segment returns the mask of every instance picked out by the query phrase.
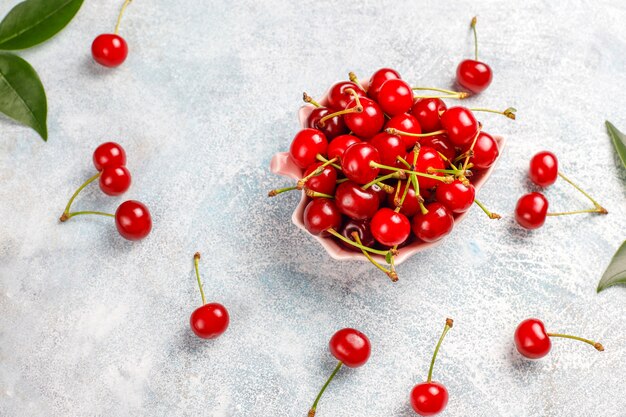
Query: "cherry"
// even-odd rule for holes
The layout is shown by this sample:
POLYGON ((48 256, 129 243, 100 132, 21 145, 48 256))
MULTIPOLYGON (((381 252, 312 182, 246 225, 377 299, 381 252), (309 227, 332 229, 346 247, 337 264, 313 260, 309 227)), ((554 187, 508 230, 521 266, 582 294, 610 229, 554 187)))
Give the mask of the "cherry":
POLYGON ((206 303, 206 301, 200 276, 198 263, 201 255, 197 252, 194 256, 194 266, 202 300, 202 306, 194 310, 190 317, 190 326, 193 332, 199 337, 205 339, 213 339, 218 337, 227 330, 229 323, 229 315, 227 309, 222 305, 218 303, 206 303))
MULTIPOLYGON (((413 217, 420 209, 419 199, 412 185, 409 185, 409 188, 402 204, 399 212, 407 217, 413 217)), ((405 192, 408 183, 404 180, 399 188, 397 188, 395 193, 389 194, 386 197, 388 205, 396 208, 405 192)))
MULTIPOLYGON (((369 143, 376 148, 379 154, 381 163, 385 165, 392 166, 396 164, 398 156, 402 156, 406 153, 404 141, 397 135, 392 135, 382 132, 372 138, 369 143)), ((389 170, 384 170, 382 171, 386 172, 389 170)))
POLYGON ((338 208, 332 200, 325 198, 319 198, 311 201, 306 207, 303 215, 305 227, 310 234, 326 237, 330 234, 326 230, 330 228, 337 229, 340 227, 342 218, 338 208))
POLYGON ((317 129, 305 128, 296 134, 291 144, 290 151, 291 158, 298 167, 304 169, 317 162, 317 155, 325 155, 328 145, 327 139, 324 134, 317 129))
MULTIPOLYGON (((348 219, 341 228, 340 233, 346 238, 352 240, 353 238, 353 233, 357 233, 362 245, 369 247, 375 246, 375 240, 370 230, 369 221, 367 220, 358 220, 348 219)), ((339 240, 339 243, 346 248, 355 251, 361 252, 361 250, 353 245, 349 244, 342 240, 339 240)))
POLYGON ((456 156, 456 151, 454 145, 452 145, 445 134, 437 134, 439 135, 430 136, 421 138, 420 143, 423 147, 428 147, 432 148, 436 151, 441 154, 449 161, 453 161, 456 156))
POLYGON ((382 245, 391 247, 402 243, 407 240, 411 231, 410 223, 406 216, 389 208, 380 208, 373 217, 370 224, 371 231, 375 239, 382 245))
POLYGON ((450 183, 441 183, 436 189, 436 197, 437 201, 444 205, 447 209, 454 213, 462 213, 468 210, 473 204, 475 196, 475 190, 473 185, 469 184, 466 185, 457 179, 450 183))
POLYGON ((126 154, 122 146, 114 142, 105 142, 97 147, 93 154, 93 162, 96 170, 101 171, 105 168, 110 167, 126 166, 126 154))
MULTIPOLYGON (((422 132, 420 125, 416 119, 416 118, 408 114, 404 113, 392 117, 386 124, 384 129, 395 129, 399 131, 415 134, 421 134, 422 132)), ((414 136, 398 135, 402 139, 407 150, 413 148, 417 142, 418 138, 414 136)))
POLYGON ((518 201, 515 211, 516 222, 526 229, 536 229, 540 227, 544 224, 547 214, 548 206, 548 202, 546 198, 543 194, 536 192, 523 195, 518 201))
POLYGON ((370 138, 380 131, 383 126, 385 119, 382 111, 378 104, 372 100, 367 98, 361 98, 358 100, 352 100, 345 109, 358 109, 360 104, 361 110, 345 114, 344 115, 344 120, 348 128, 357 136, 364 138, 370 138))
POLYGON ((343 134, 348 133, 347 129, 342 117, 336 116, 326 120, 322 123, 319 121, 326 116, 332 113, 332 110, 325 107, 319 107, 314 109, 313 109, 307 119, 307 127, 320 130, 325 136, 327 140, 331 140, 336 137, 343 134))
POLYGON ((107 167, 102 170, 99 181, 99 186, 104 193, 111 196, 119 196, 128 190, 131 184, 131 176, 129 170, 124 166, 119 166, 117 167, 107 167))
POLYGON ((401 79, 391 79, 384 82, 380 88, 377 95, 377 101, 384 113, 392 117, 409 111, 413 104, 413 93, 410 85, 401 79))
POLYGON ((492 78, 492 70, 488 65, 482 62, 478 61, 478 47, 476 27, 476 17, 472 18, 471 27, 474 33, 475 49, 475 59, 473 60, 467 59, 462 61, 457 68, 457 82, 464 88, 472 92, 477 94, 483 91, 491 84, 492 78))
POLYGON ((325 390, 343 365, 352 368, 356 368, 364 365, 370 357, 371 349, 371 345, 369 340, 366 335, 359 331, 351 328, 345 328, 336 332, 331 338, 329 344, 329 348, 332 355, 339 361, 333 372, 320 391, 308 413, 308 417, 315 417, 317 406, 325 390))
POLYGON ((379 208, 380 201, 376 192, 370 188, 364 189, 357 184, 351 181, 347 181, 340 184, 337 188, 335 195, 335 204, 341 213, 355 220, 362 220, 372 218, 379 208))
POLYGON ((441 114, 445 112, 447 108, 446 104, 439 98, 423 98, 416 100, 411 109, 411 113, 416 119, 421 127, 422 131, 426 133, 437 131, 442 129, 441 120, 441 114))
POLYGON ((448 318, 442 333, 434 351, 429 370, 427 381, 419 384, 415 385, 410 394, 410 400, 413 410, 418 414, 422 416, 433 416, 443 411, 447 405, 448 399, 448 392, 444 385, 438 382, 432 381, 432 376, 434 364, 439 350, 444 338, 449 330, 453 325, 453 320, 448 318))
POLYGON ((129 240, 140 240, 146 237, 150 232, 152 228, 152 220, 148 208, 141 202, 133 200, 129 200, 122 203, 117 209, 115 215, 115 221, 117 229, 121 236, 129 240))
POLYGON ((546 187, 555 183, 558 177, 559 170, 558 169, 558 161, 556 155, 548 151, 542 151, 533 156, 530 162, 529 172, 529 176, 532 182, 542 187, 546 187))
POLYGON ((360 86, 353 82, 349 81, 341 81, 334 84, 329 91, 328 96, 328 104, 330 108, 336 111, 340 111, 348 108, 349 103, 353 101, 353 94, 348 90, 352 89, 360 97, 366 98, 366 94, 360 86))
POLYGON ((341 160, 347 148, 352 144, 361 142, 361 140, 355 136, 351 135, 341 135, 334 138, 329 144, 327 150, 328 158, 331 159, 337 158, 341 160))
POLYGON ((388 68, 383 68, 378 70, 371 76, 367 93, 369 97, 374 100, 378 101, 378 94, 382 86, 387 80, 394 79, 399 79, 401 78, 398 72, 392 69, 388 68))
POLYGON ((433 202, 425 206, 427 211, 426 214, 419 213, 414 216, 412 220, 412 230, 416 237, 425 242, 434 242, 449 234, 452 230, 454 225, 454 219, 450 211, 441 202, 433 202))
POLYGON ((469 161, 478 169, 486 169, 492 166, 499 155, 499 149, 496 140, 488 133, 481 131, 478 135, 477 139, 472 151, 472 155, 469 161))
MULTIPOLYGON (((419 149, 418 153, 417 162, 415 165, 415 171, 438 176, 442 176, 441 172, 429 172, 430 169, 437 170, 441 170, 445 168, 445 165, 443 160, 436 150, 432 148, 424 146, 419 149)), ((432 178, 422 177, 418 177, 420 188, 430 189, 439 185, 439 184, 443 182, 432 178)), ((410 164, 413 164, 415 151, 411 151, 405 156, 405 160, 410 164)), ((402 167, 401 165, 397 164, 397 166, 402 167)))
POLYGON ((605 350, 602 344, 576 336, 554 333, 547 333, 543 322, 535 318, 529 318, 521 322, 516 329, 514 335, 514 339, 516 347, 519 353, 528 358, 533 359, 538 359, 547 355, 551 349, 551 342, 550 337, 558 337, 579 340, 592 346, 599 351, 605 350))
POLYGON ((371 162, 380 163, 380 156, 378 151, 375 147, 368 143, 361 142, 353 144, 346 149, 341 160, 341 164, 343 173, 347 178, 359 184, 367 184, 376 178, 379 172, 379 168, 371 166, 371 162))
POLYGON ((447 132, 448 138, 456 147, 463 147, 471 144, 479 128, 478 123, 473 114, 470 110, 464 107, 451 107, 445 111, 441 117, 441 122, 442 126, 447 132))
MULTIPOLYGON (((306 188, 315 192, 331 195, 334 193, 337 179, 337 173, 334 167, 330 165, 325 165, 321 173, 312 176, 306 180, 305 185, 306 188)), ((303 177, 307 177, 324 164, 320 162, 309 166, 305 172, 303 177)))
POLYGON ((120 65, 126 60, 128 53, 128 47, 126 41, 118 33, 121 19, 127 6, 133 0, 126 0, 123 5, 119 14, 116 26, 113 34, 102 34, 97 36, 93 41, 91 49, 93 59, 101 65, 108 67, 116 67, 120 65))

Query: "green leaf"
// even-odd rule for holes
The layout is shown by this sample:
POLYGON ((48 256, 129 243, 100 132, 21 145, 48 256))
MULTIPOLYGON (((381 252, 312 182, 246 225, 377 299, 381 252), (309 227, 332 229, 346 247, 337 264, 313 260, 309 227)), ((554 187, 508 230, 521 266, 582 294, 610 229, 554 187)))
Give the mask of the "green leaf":
POLYGON ((388 265, 392 263, 392 258, 393 256, 390 250, 386 254, 385 259, 388 265))
POLYGON ((618 284, 626 284, 626 241, 624 241, 613 257, 598 285, 597 292, 599 292, 611 286, 618 284))
POLYGON ((611 138, 615 148, 623 164, 624 168, 626 168, 626 135, 618 130, 613 124, 606 120, 606 125, 608 133, 611 138))
POLYGON ((16 55, 8 53, 0 53, 0 112, 21 123, 34 129, 43 139, 47 141, 47 102, 44 88, 37 74, 30 64, 16 55))
POLYGON ((83 0, 26 0, 16 5, 0 23, 0 49, 7 50, 15 50, 28 48, 43 42, 49 39, 63 29, 72 19, 81 7, 83 0))

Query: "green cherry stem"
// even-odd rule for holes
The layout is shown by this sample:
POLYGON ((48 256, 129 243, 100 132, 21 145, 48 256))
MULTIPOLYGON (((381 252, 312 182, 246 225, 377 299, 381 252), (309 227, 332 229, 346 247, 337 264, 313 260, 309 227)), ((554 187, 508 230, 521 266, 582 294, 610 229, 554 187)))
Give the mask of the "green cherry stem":
POLYGON ((576 336, 568 335, 569 334, 552 333, 548 333, 546 334, 550 337, 557 337, 571 339, 580 341, 588 344, 592 346, 597 350, 600 351, 604 351, 604 348, 602 344, 591 340, 576 336))
POLYGON ((61 221, 63 222, 75 216, 82 215, 97 215, 111 217, 115 217, 115 215, 110 213, 95 211, 79 211, 77 212, 70 212, 61 217, 61 221))
POLYGON ((317 192, 313 190, 305 188, 305 193, 308 197, 315 198, 321 198, 334 199, 334 196, 332 195, 327 194, 319 192, 317 192))
POLYGON ((440 130, 428 133, 418 134, 403 131, 393 128, 386 128, 384 133, 387 133, 391 135, 399 135, 413 137, 427 137, 434 136, 447 133, 447 131, 445 130, 440 130))
POLYGON ((473 31, 475 48, 475 60, 478 61, 478 46, 477 33, 476 26, 477 22, 477 18, 476 16, 472 18, 471 23, 471 27, 473 31))
POLYGON ((312 104, 313 106, 318 108, 322 106, 305 92, 303 94, 303 101, 307 103, 312 104))
MULTIPOLYGON (((60 216, 60 221, 63 222, 67 220, 71 217, 70 214, 71 205, 72 205, 75 199, 82 190, 88 185, 99 178, 102 173, 99 172, 84 182, 73 194, 67 204, 61 217, 60 216)), ((76 215, 76 213, 73 214, 76 215)))
POLYGON ((397 171, 390 174, 382 176, 376 178, 370 182, 362 186, 361 188, 365 190, 372 186, 373 185, 391 178, 396 179, 403 179, 407 178, 403 171, 397 171))
POLYGON ((447 95, 441 96, 442 95, 437 96, 433 95, 434 96, 414 96, 414 98, 447 98, 460 99, 464 99, 470 96, 470 93, 464 92, 460 92, 441 88, 429 87, 412 87, 412 90, 417 91, 434 91, 444 93, 447 95))
MULTIPOLYGON (((328 162, 330 161, 320 154, 317 154, 316 157, 317 160, 323 162, 328 162)), ((340 171, 342 171, 342 170, 341 166, 337 164, 332 162, 332 159, 330 165, 334 167, 336 169, 340 171)))
POLYGON ((451 183, 453 181, 453 177, 444 176, 444 177, 440 176, 423 173, 390 166, 377 163, 375 161, 371 161, 369 166, 394 171, 401 171, 406 174, 415 175, 421 177, 429 178, 447 183, 451 183))
POLYGON ((349 72, 349 80, 354 83, 358 86, 364 90, 363 86, 360 82, 358 78, 354 72, 349 72))
POLYGON ((573 182, 561 172, 559 170, 558 174, 561 178, 571 185, 589 199, 594 205, 596 209, 591 212, 596 212, 602 214, 608 214, 608 211, 604 208, 594 199, 586 192, 580 187, 573 182))
POLYGON ((491 212, 484 204, 477 199, 476 200, 475 198, 474 203, 480 207, 485 214, 491 219, 500 219, 501 217, 499 214, 491 212))
POLYGON ((197 280, 202 300, 202 305, 206 305, 206 300, 205 295, 203 289, 203 284, 202 284, 199 272, 199 263, 200 257, 201 257, 199 252, 194 253, 194 267, 197 280))
POLYGON ((332 165, 339 159, 336 157, 330 160, 326 160, 323 164, 318 167, 313 171, 309 174, 298 181, 297 186, 298 189, 302 189, 310 178, 317 176, 323 173, 325 167, 329 165, 332 165))
MULTIPOLYGON (((365 250, 361 249, 362 252, 367 259, 377 268, 383 272, 394 282, 398 281, 398 277, 393 267, 393 263, 391 269, 387 269, 373 259, 371 255, 365 250)), ((352 235, 353 239, 355 240, 357 244, 362 245, 362 243, 357 232, 353 232, 352 235)), ((393 256, 391 256, 391 260, 393 260, 393 256)))
POLYGON ((308 417, 314 417, 315 415, 317 406, 323 394, 330 383, 341 368, 343 364, 340 360, 332 373, 326 382, 321 389, 316 398, 311 408, 308 413, 308 417))
POLYGON ((119 33, 119 29, 122 18, 123 15, 127 7, 132 1, 133 0, 126 0, 123 4, 120 11, 114 31, 114 34, 118 35, 117 34, 119 33))
POLYGON ((516 118, 516 115, 517 109, 513 108, 514 107, 510 107, 502 111, 485 108, 470 108, 469 110, 473 111, 474 112, 487 112, 499 114, 503 115, 513 120, 517 119, 516 118))
POLYGON ((351 88, 344 90, 351 94, 355 101, 355 106, 353 107, 338 111, 334 113, 328 114, 318 121, 319 126, 324 127, 327 120, 334 118, 334 117, 352 113, 359 113, 363 112, 363 107, 361 103, 360 98, 356 91, 351 88))
POLYGON ((277 189, 272 190, 268 192, 268 197, 273 197, 285 192, 294 190, 299 189, 295 186, 291 187, 288 187, 277 189))
POLYGON ((427 381, 429 384, 432 380, 432 375, 435 362, 437 354, 444 339, 448 331, 452 328, 453 324, 453 320, 447 317, 445 326, 437 344, 432 357, 428 374, 427 381))
POLYGON ((345 242, 357 248, 373 253, 383 256, 387 255, 388 251, 379 250, 370 248, 361 244, 359 244, 346 237, 342 235, 332 228, 325 230, 332 235, 345 242))

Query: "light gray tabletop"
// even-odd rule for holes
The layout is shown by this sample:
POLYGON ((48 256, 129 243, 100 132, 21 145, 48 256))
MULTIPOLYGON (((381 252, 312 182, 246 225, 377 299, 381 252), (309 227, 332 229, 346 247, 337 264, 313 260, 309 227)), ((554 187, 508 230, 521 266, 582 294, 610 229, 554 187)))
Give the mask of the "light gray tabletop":
MULTIPOLYGON (((21 54, 37 69, 48 92, 50 139, 45 144, 31 131, 0 117, 0 416, 304 416, 335 362, 327 350, 328 339, 339 327, 358 327, 370 337, 373 348, 370 362, 360 369, 343 369, 320 403, 318 417, 412 416, 407 397, 413 385, 425 379, 431 354, 447 316, 455 319, 435 367, 435 379, 446 384, 451 397, 445 416, 625 416, 626 289, 617 287, 597 295, 594 288, 613 253, 626 236, 626 173, 620 167, 603 125, 606 118, 626 130, 626 5, 623 1, 523 2, 366 1, 342 2, 136 0, 128 9, 121 29, 131 48, 127 63, 113 71, 93 64, 88 50, 95 35, 112 29, 121 1, 85 2, 71 26, 50 42, 21 54), (364 78, 380 66, 392 66, 414 84, 450 87, 457 63, 473 52, 469 19, 478 14, 481 56, 496 73, 491 88, 468 104, 519 109, 517 122, 491 114, 482 118, 486 131, 508 138, 499 166, 479 196, 504 219, 492 222, 475 208, 440 247, 418 254, 399 267, 400 281, 394 285, 367 263, 332 261, 312 238, 292 225, 289 217, 299 198, 294 194, 268 200, 266 191, 289 182, 267 170, 272 154, 286 149, 298 128, 296 116, 303 90, 317 96, 351 70, 364 78), (152 209, 155 230, 146 240, 132 244, 120 238, 110 218, 76 218, 62 225, 57 220, 73 189, 92 174, 91 155, 98 143, 115 140, 126 148, 134 185, 124 198, 105 197, 95 185, 78 198, 75 208, 113 210, 124 199, 141 199, 152 209), (608 208, 610 215, 549 218, 544 228, 528 234, 517 227, 511 217, 517 197, 531 189, 525 171, 531 155, 545 148, 559 155, 561 167, 608 208), (520 359, 511 339, 517 322, 531 316, 542 318, 550 330, 575 333, 602 341, 607 349, 602 354, 580 343, 555 339, 551 355, 535 363, 520 359), (189 314, 201 303, 191 263, 194 251, 203 252, 201 264, 208 299, 228 306, 232 325, 218 341, 199 341, 188 330, 189 314)), ((554 209, 585 208, 589 203, 562 181, 545 191, 554 209)), ((17 1, 11 0, 0 7, 3 16, 17 1)))

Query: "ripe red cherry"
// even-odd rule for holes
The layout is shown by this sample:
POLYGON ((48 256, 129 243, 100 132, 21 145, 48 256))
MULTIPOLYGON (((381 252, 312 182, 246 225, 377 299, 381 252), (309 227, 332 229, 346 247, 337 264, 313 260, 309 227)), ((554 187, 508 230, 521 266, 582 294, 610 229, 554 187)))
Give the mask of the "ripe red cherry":
POLYGON ((378 97, 377 101, 384 113, 392 117, 409 111, 413 104, 413 93, 410 85, 401 79, 390 79, 383 84, 380 89, 377 96, 378 97))
POLYGON ((107 167, 102 170, 99 180, 99 186, 104 193, 111 196, 118 196, 129 190, 131 183, 131 176, 129 170, 124 166, 119 166, 117 167, 107 167))
POLYGON ((129 200, 122 203, 117 209, 115 215, 115 221, 117 229, 121 236, 122 236, 128 240, 139 240, 145 238, 150 232, 152 228, 152 220, 148 208, 141 202, 133 200, 129 200))
POLYGON ((370 342, 366 335, 357 330, 350 328, 344 328, 335 333, 330 340, 329 344, 329 348, 332 355, 345 365, 352 368, 360 367, 366 363, 370 356, 371 350, 370 342))
POLYGON ((316 162, 317 162, 317 154, 324 156, 326 152, 328 144, 327 140, 323 133, 316 129, 306 128, 297 133, 291 144, 290 151, 291 158, 298 167, 304 169, 316 162))
MULTIPOLYGON (((396 164, 398 156, 404 156, 406 152, 404 142, 398 135, 392 135, 382 132, 372 138, 369 143, 376 148, 379 154, 381 163, 384 165, 393 166, 396 164)), ((387 170, 382 170, 386 172, 387 170)))
POLYGON ((205 339, 212 339, 217 337, 224 333, 228 327, 229 323, 229 316, 228 312, 224 306, 218 303, 206 303, 204 292, 199 273, 198 262, 201 254, 197 253, 194 256, 194 265, 197 279, 200 290, 203 305, 192 312, 190 319, 190 326, 193 332, 199 337, 205 339))
POLYGON ((524 356, 533 359, 537 359, 546 356, 549 352, 551 348, 551 341, 545 329, 544 323, 537 319, 531 318, 521 322, 515 330, 514 339, 517 350, 524 356))
POLYGON ((353 82, 349 81, 341 81, 334 84, 330 89, 328 95, 328 106, 335 111, 339 111, 348 108, 348 104, 353 100, 352 94, 347 90, 351 89, 355 91, 359 97, 366 97, 366 94, 360 86, 353 82))
POLYGON ((327 149, 328 159, 339 158, 340 161, 346 149, 352 144, 361 142, 361 140, 355 136, 351 135, 340 135, 333 139, 329 144, 327 149))
POLYGON ((475 60, 466 59, 461 62, 457 68, 457 81, 460 86, 472 92, 477 94, 483 91, 491 84, 492 78, 492 70, 488 65, 482 62, 475 60))
MULTIPOLYGON (((415 171, 431 175, 442 176, 442 174, 437 172, 433 173, 428 172, 431 168, 436 170, 440 169, 444 169, 445 165, 440 155, 432 148, 424 146, 419 151, 417 161, 415 165, 415 171)), ((442 181, 430 178, 418 176, 420 188, 429 189, 440 185, 442 181)), ((405 160, 410 164, 413 164, 415 151, 411 151, 405 156, 405 160)), ((402 165, 397 164, 397 166, 402 167, 402 165)))
POLYGON ((412 390, 410 396, 411 405, 415 412, 421 416, 433 416, 443 411, 448 403, 448 392, 444 385, 437 382, 425 382, 416 385, 412 390))
POLYGON ((370 162, 380 163, 380 155, 375 147, 368 143, 361 142, 352 145, 345 151, 341 161, 342 170, 345 176, 351 180, 359 184, 367 184, 376 178, 380 168, 370 166, 370 162))
MULTIPOLYGON (((379 132, 382 128, 385 120, 383 112, 376 102, 367 98, 361 98, 360 101, 363 111, 350 113, 344 115, 344 120, 348 128, 357 136, 364 138, 370 138, 379 132)), ((348 104, 347 109, 355 108, 357 105, 355 100, 353 100, 348 104)))
MULTIPOLYGON (((417 195, 412 185, 410 185, 400 210, 400 213, 407 217, 411 217, 415 215, 420 209, 419 202, 417 195)), ((400 186, 395 192, 391 194, 387 194, 387 204, 391 207, 396 207, 396 199, 398 204, 404 194, 407 185, 407 181, 403 181, 400 186)))
MULTIPOLYGON (((306 188, 316 192, 331 195, 334 193, 337 179, 337 172, 332 166, 328 165, 323 168, 322 173, 313 176, 308 179, 305 184, 306 188)), ((305 178, 323 164, 320 162, 312 165, 305 171, 304 176, 305 178)))
POLYGON ((370 224, 370 228, 373 235, 376 240, 383 245, 391 247, 403 243, 409 237, 411 229, 410 223, 406 216, 389 208, 381 208, 373 217, 370 224))
POLYGON ((473 149, 473 155, 470 159, 470 162, 474 164, 475 168, 480 169, 486 169, 492 166, 499 155, 499 149, 496 140, 488 133, 481 131, 479 134, 473 149))
POLYGON ((455 180, 450 184, 443 183, 438 186, 436 190, 436 197, 437 201, 444 205, 447 209, 454 213, 462 213, 468 210, 473 204, 475 196, 475 190, 472 184, 464 185, 460 180, 455 180))
POLYGON ((372 218, 377 211, 380 203, 379 198, 376 192, 370 188, 364 190, 357 184, 351 181, 347 181, 340 184, 337 188, 335 195, 335 204, 341 213, 355 220, 362 220, 372 218))
POLYGON ((439 98, 422 98, 417 100, 416 100, 411 109, 411 113, 417 120, 423 132, 433 132, 442 129, 440 114, 444 113, 447 108, 446 104, 439 98))
POLYGON ((445 134, 440 134, 438 135, 430 136, 421 138, 420 143, 423 147, 429 147, 442 154, 447 160, 452 161, 456 158, 456 151, 454 145, 452 145, 445 134))
POLYGON ((325 198, 319 198, 311 201, 306 207, 303 215, 305 227, 310 234, 319 235, 324 237, 329 236, 327 229, 332 228, 336 230, 341 226, 341 214, 333 201, 325 198))
MULTIPOLYGON (((385 129, 393 128, 397 130, 409 133, 420 134, 423 132, 417 120, 411 115, 404 113, 395 116, 390 119, 385 125, 385 129)), ((408 136, 404 135, 398 135, 403 141, 406 149, 408 150, 414 147, 418 139, 417 137, 408 136)))
POLYGON ((327 140, 331 140, 336 137, 343 134, 348 133, 346 126, 341 116, 336 116, 324 121, 323 125, 319 123, 322 118, 333 112, 325 107, 313 108, 307 119, 307 127, 320 130, 325 136, 327 140))
POLYGON ((523 195, 518 201, 515 211, 516 222, 526 229, 536 229, 540 227, 544 224, 547 214, 548 206, 548 202, 546 198, 543 194, 535 192, 523 195))
POLYGON ((457 147, 463 147, 471 144, 478 130, 478 123, 473 114, 470 110, 464 107, 451 107, 445 111, 441 117, 441 122, 442 126, 447 132, 449 140, 457 147))
POLYGON ((120 36, 116 34, 101 34, 94 39, 91 49, 93 58, 97 63, 106 67, 116 67, 122 64, 126 60, 128 53, 128 47, 126 41, 120 36))
POLYGON ((369 97, 378 102, 378 94, 382 86, 387 80, 394 79, 399 79, 401 78, 398 72, 392 69, 388 68, 383 68, 378 70, 371 76, 367 93, 369 97))
POLYGON ((542 151, 533 156, 530 162, 529 172, 529 176, 532 182, 540 186, 545 187, 554 184, 558 176, 558 161, 556 155, 548 151, 542 151))
POLYGON ((122 146, 114 142, 107 142, 98 146, 94 152, 93 157, 93 162, 96 170, 101 171, 105 168, 110 167, 126 166, 126 154, 122 146))
MULTIPOLYGON (((348 219, 341 228, 340 233, 345 237, 351 240, 354 240, 353 233, 357 233, 361 244, 367 247, 372 247, 376 244, 374 238, 371 232, 368 220, 358 220, 348 219)), ((361 252, 361 249, 358 248, 339 239, 339 243, 347 249, 354 251, 361 252)))
POLYGON ((425 206, 429 213, 423 214, 419 213, 414 216, 412 220, 412 230, 416 237, 425 242, 434 242, 444 237, 452 231, 454 224, 454 219, 450 211, 442 204, 438 202, 434 202, 425 206))

